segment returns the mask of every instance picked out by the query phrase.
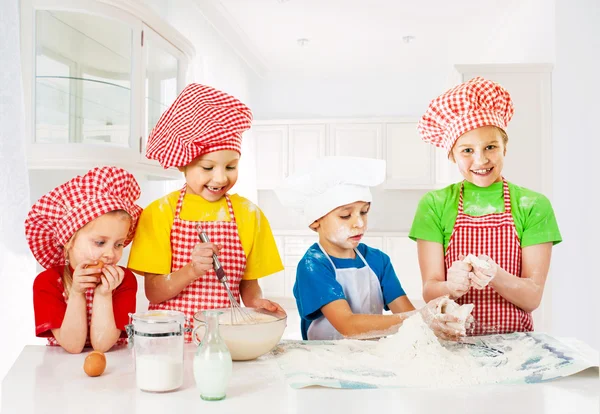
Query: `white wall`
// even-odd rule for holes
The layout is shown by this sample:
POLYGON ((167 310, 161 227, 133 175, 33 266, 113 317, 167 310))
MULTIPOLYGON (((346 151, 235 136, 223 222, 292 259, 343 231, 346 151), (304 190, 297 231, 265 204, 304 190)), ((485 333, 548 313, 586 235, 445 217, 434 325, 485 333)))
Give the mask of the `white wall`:
MULTIPOLYGON (((196 82, 212 86, 236 97, 253 109, 254 107, 250 91, 250 79, 255 76, 247 64, 213 26, 206 20, 193 0, 143 0, 143 3, 165 19, 170 25, 174 27, 192 43, 196 50, 196 55, 189 68, 188 82, 196 82)), ((253 201, 257 201, 254 167, 253 144, 251 131, 244 134, 241 160, 239 165, 240 171, 238 182, 233 190, 253 201)))
MULTIPOLYGON (((270 73, 263 78, 256 78, 251 87, 256 119, 283 119, 298 118, 370 116, 420 116, 431 99, 447 88, 460 80, 453 69, 455 64, 542 63, 554 62, 554 0, 522 0, 501 14, 491 16, 481 13, 485 8, 464 10, 465 14, 471 17, 468 28, 456 26, 442 38, 433 38, 426 27, 418 27, 419 34, 411 47, 410 60, 395 68, 369 61, 376 70, 356 72, 352 66, 345 68, 341 74, 320 76, 313 68, 316 64, 312 61, 309 74, 303 74, 303 68, 299 67, 292 71, 270 73), (431 50, 435 50, 435 56, 431 56, 431 50)), ((355 66, 365 67, 362 61, 355 66)))
POLYGON ((25 238, 23 225, 29 204, 29 187, 25 160, 23 98, 20 76, 21 68, 20 63, 18 21, 18 0, 0 3, 0 87, 0 252, 0 278, 2 285, 0 292, 0 320, 2 327, 0 334, 0 380, 5 375, 26 342, 26 338, 31 338, 34 331, 32 297, 32 284, 34 276, 34 262, 31 258, 25 238))
POLYGON ((598 162, 596 156, 600 153, 598 116, 600 112, 600 82, 598 76, 600 72, 600 2, 596 0, 556 0, 556 61, 553 80, 554 197, 554 204, 564 241, 555 251, 552 263, 552 274, 553 332, 557 335, 577 337, 600 349, 600 325, 598 321, 598 293, 600 289, 600 267, 598 263, 598 237, 600 233, 599 212, 597 201, 600 188, 597 177, 598 162))

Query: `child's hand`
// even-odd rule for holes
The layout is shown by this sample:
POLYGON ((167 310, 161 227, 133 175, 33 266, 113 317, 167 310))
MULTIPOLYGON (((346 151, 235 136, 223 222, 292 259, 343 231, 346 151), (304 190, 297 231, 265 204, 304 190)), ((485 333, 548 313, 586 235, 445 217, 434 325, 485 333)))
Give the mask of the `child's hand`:
POLYGON ((258 299, 253 302, 252 307, 260 309, 264 309, 270 312, 281 312, 285 314, 287 313, 284 310, 280 305, 275 302, 271 301, 270 300, 261 298, 262 299, 258 299))
POLYGON ((456 316, 440 313, 440 308, 441 302, 449 300, 447 296, 442 296, 427 303, 426 306, 419 310, 419 312, 425 322, 430 328, 436 336, 443 340, 456 341, 466 334, 464 331, 448 326, 448 323, 460 323, 461 321, 456 316))
POLYGON ((196 277, 199 278, 205 275, 209 270, 213 269, 213 253, 218 255, 221 248, 221 246, 213 243, 199 243, 195 245, 195 246, 191 254, 191 267, 196 277))
POLYGON ((111 295, 114 290, 122 283, 124 276, 124 270, 118 266, 114 265, 105 265, 102 269, 102 274, 100 278, 101 282, 97 285, 96 289, 96 293, 103 295, 111 295))
POLYGON ((487 266, 481 266, 473 265, 473 270, 470 275, 471 283, 472 286, 477 289, 482 289, 486 287, 496 275, 498 271, 499 267, 489 256, 481 255, 477 257, 482 261, 484 261, 487 266))
POLYGON ((69 293, 81 294, 85 292, 87 288, 95 288, 98 284, 98 279, 100 275, 101 270, 93 268, 86 268, 87 266, 96 264, 96 261, 84 261, 76 266, 73 272, 73 278, 71 287, 69 293))
POLYGON ((470 264, 463 262, 464 256, 460 255, 458 261, 453 262, 447 273, 447 286, 449 293, 452 298, 456 299, 464 295, 470 289, 470 279, 469 274, 472 270, 472 266, 470 264))

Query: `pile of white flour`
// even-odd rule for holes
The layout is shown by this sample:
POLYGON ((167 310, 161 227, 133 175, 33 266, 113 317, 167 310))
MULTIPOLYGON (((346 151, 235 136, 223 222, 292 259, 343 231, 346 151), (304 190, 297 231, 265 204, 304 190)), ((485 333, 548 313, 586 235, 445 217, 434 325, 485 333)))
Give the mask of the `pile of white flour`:
POLYGON ((520 381, 553 364, 557 366, 564 362, 551 352, 539 346, 534 338, 522 338, 503 350, 483 344, 475 345, 475 341, 467 339, 461 344, 445 343, 443 347, 418 313, 405 321, 397 333, 377 341, 344 340, 320 345, 290 347, 278 356, 278 362, 288 378, 293 377, 296 383, 317 383, 330 380, 349 383, 363 383, 380 387, 420 387, 448 387, 465 385, 520 381))

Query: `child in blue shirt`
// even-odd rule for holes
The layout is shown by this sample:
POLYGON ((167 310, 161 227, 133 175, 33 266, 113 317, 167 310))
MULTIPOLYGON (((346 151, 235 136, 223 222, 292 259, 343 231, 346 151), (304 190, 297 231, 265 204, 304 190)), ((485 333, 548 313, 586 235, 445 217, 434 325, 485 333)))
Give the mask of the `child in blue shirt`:
MULTIPOLYGON (((372 337, 395 332, 406 318, 415 313, 415 308, 407 297, 396 275, 388 255, 379 250, 360 243, 366 231, 369 211, 372 198, 369 187, 381 184, 385 178, 385 161, 365 158, 325 157, 313 163, 310 167, 287 178, 276 193, 283 205, 297 209, 303 214, 309 227, 319 235, 319 242, 311 246, 298 265, 294 292, 301 320, 302 339, 328 340, 349 337, 372 337), (392 311, 393 315, 382 315, 384 309, 392 311)), ((439 298, 432 301, 419 311, 437 336, 446 339, 456 339, 465 333, 447 326, 446 322, 458 322, 454 316, 437 314, 438 302, 444 298, 439 298)))

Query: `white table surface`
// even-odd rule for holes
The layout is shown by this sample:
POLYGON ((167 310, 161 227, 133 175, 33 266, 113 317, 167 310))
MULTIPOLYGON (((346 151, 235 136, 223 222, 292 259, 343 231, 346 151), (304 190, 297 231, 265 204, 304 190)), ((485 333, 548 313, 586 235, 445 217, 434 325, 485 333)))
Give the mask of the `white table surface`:
POLYGON ((141 414, 162 413, 261 413, 386 413, 500 413, 504 414, 525 413, 575 413, 580 414, 599 413, 600 401, 600 382, 598 368, 591 368, 573 376, 545 383, 522 385, 497 385, 439 389, 425 388, 343 390, 315 387, 295 390, 286 385, 282 373, 275 360, 266 358, 247 362, 234 362, 233 374, 225 400, 214 402, 202 401, 196 391, 192 373, 193 345, 186 345, 184 385, 177 391, 166 393, 147 393, 136 389, 133 359, 130 349, 124 348, 107 353, 107 369, 101 377, 87 377, 83 370, 83 362, 87 353, 72 356, 58 347, 26 346, 2 382, 2 414, 23 413, 136 413, 141 414))

